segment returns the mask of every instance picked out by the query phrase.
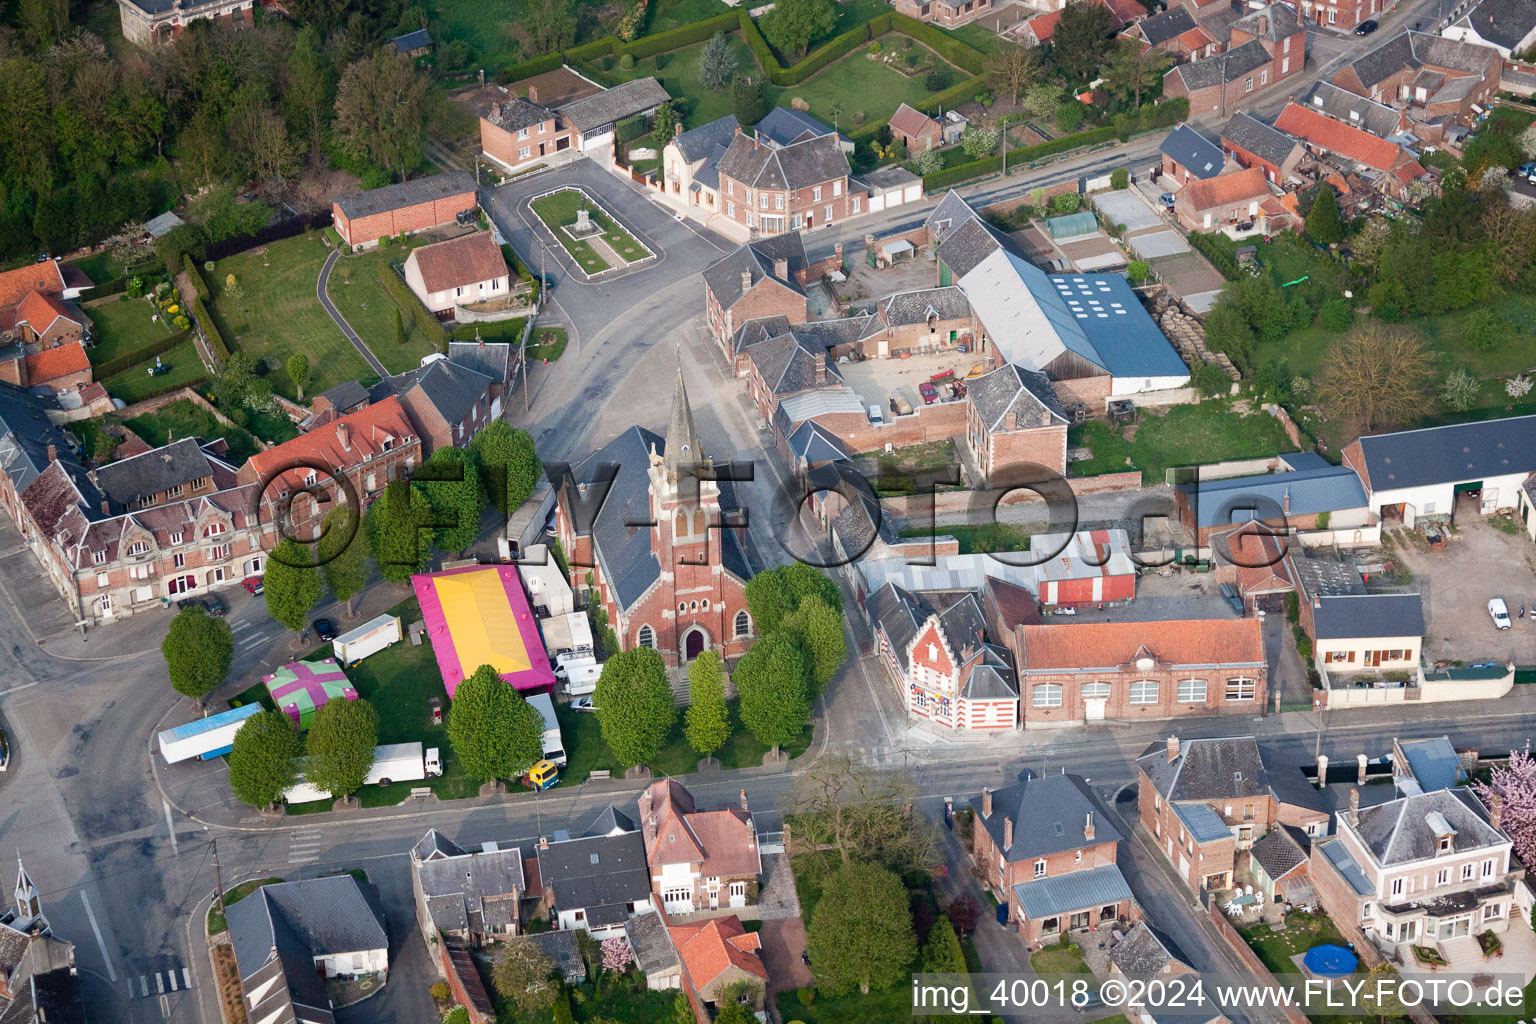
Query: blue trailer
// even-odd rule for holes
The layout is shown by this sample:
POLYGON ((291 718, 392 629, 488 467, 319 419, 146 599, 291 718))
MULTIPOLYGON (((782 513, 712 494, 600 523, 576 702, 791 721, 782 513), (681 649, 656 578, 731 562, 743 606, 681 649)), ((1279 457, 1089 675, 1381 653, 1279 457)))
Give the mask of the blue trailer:
POLYGON ((161 752, 167 763, 173 764, 196 757, 206 761, 229 753, 236 733, 246 720, 262 712, 260 703, 252 703, 241 707, 190 722, 174 728, 161 731, 157 736, 161 752))

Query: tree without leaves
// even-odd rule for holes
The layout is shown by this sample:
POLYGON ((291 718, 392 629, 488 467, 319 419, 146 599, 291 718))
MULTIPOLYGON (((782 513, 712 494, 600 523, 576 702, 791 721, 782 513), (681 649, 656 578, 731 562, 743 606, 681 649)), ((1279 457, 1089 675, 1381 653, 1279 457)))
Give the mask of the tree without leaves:
POLYGON ((171 682, 177 692, 200 702, 220 684, 229 671, 233 650, 232 629, 225 620, 208 615, 202 605, 193 605, 179 611, 170 626, 161 646, 171 682))
POLYGON ((315 712, 306 741, 305 779, 308 783, 337 797, 350 796, 362 787, 374 761, 374 749, 378 742, 377 730, 378 716, 372 705, 364 700, 351 701, 339 698, 330 700, 315 712))
POLYGON ((370 575, 368 560, 370 555, 367 533, 358 520, 356 513, 349 505, 341 504, 327 513, 323 521, 324 531, 317 545, 320 561, 320 573, 325 584, 337 600, 346 603, 346 614, 349 619, 355 615, 355 599, 366 586, 370 575))
POLYGON ((629 766, 645 764, 659 753, 676 718, 676 707, 668 684, 665 664, 660 654, 651 648, 639 647, 616 654, 604 664, 593 698, 603 739, 620 763, 629 766))
POLYGON ((1309 237, 1320 244, 1327 245, 1339 242, 1343 236, 1343 225, 1334 188, 1331 184, 1324 182, 1318 186, 1316 196, 1305 219, 1305 231, 1309 237))
POLYGON ((685 714, 685 735, 690 747, 702 756, 709 756, 724 746, 730 736, 730 726, 720 656, 716 651, 704 651, 689 666, 690 702, 685 714))
POLYGON ((906 890, 898 876, 879 865, 854 862, 841 867, 827 879, 808 929, 808 942, 813 970, 822 986, 834 994, 885 989, 903 979, 916 955, 916 943, 906 890))
POLYGON ((998 41, 989 60, 987 74, 989 86, 996 92, 1009 94, 1013 103, 1017 104, 1021 94, 1040 81, 1045 71, 1044 55, 1039 47, 998 41))
POLYGON ((707 88, 717 92, 724 90, 731 80, 737 68, 737 58, 723 32, 717 32, 702 48, 699 58, 699 77, 701 84, 707 88))
POLYGON ((1494 766, 1488 783, 1478 783, 1473 787, 1484 805, 1491 808, 1496 800, 1502 801, 1501 826, 1512 842, 1515 855, 1526 865, 1536 863, 1536 762, 1527 751, 1511 751, 1507 766, 1494 766))
POLYGON ((286 181, 296 175, 299 169, 298 157, 285 121, 265 100, 254 100, 237 106, 230 118, 231 138, 249 158, 252 174, 260 183, 280 190, 286 181))
POLYGON ((831 0, 780 0, 762 20, 761 29, 767 41, 793 61, 797 61, 805 55, 812 41, 831 32, 836 26, 836 10, 831 0))
POLYGON ((1056 63, 1076 81, 1086 82, 1097 69, 1110 46, 1111 16, 1108 8, 1094 0, 1069 0, 1061 10, 1061 16, 1052 35, 1052 56, 1056 63))
MULTIPOLYGON (((418 162, 425 134, 425 106, 428 78, 416 74, 411 61, 382 47, 372 56, 356 61, 347 67, 341 78, 336 101, 335 137, 339 147, 349 156, 366 159, 399 176, 418 162)), ((534 4, 534 11, 546 5, 534 4)))
POLYGON ((393 480, 387 484, 383 495, 369 506, 364 516, 364 525, 372 553, 384 579, 394 583, 406 583, 411 575, 425 572, 430 562, 430 502, 424 491, 404 480, 393 480))
POLYGON ((821 594, 810 594, 802 599, 799 607, 794 613, 783 620, 782 628, 796 632, 812 658, 812 667, 809 694, 813 699, 820 694, 835 675, 846 659, 847 647, 842 615, 827 605, 821 594))
POLYGON ((1481 194, 1481 224, 1496 255, 1493 263, 1496 270, 1506 283, 1516 282, 1529 268, 1536 253, 1536 212, 1526 209, 1513 207, 1501 187, 1495 194, 1481 194))
POLYGON ((268 613, 289 629, 297 632, 304 627, 305 618, 322 596, 325 587, 310 552, 291 537, 285 537, 277 546, 268 560, 263 582, 263 595, 268 613))
POLYGON ((733 674, 740 697, 740 713, 743 723, 759 741, 772 747, 773 755, 777 757, 780 746, 798 737, 809 721, 811 709, 808 691, 812 661, 798 633, 781 630, 758 639, 739 662, 733 674))
POLYGON ((311 374, 311 367, 307 356, 302 353, 296 353, 287 360, 286 370, 289 377, 296 387, 299 401, 303 401, 304 389, 309 381, 311 374))
POLYGON ((950 974, 962 974, 967 972, 967 967, 962 949, 954 927, 949 919, 941 915, 930 931, 922 952, 922 970, 927 973, 950 974))
POLYGON ((282 711, 271 708, 245 721, 235 735, 228 761, 228 780, 233 794, 241 801, 255 807, 264 807, 275 803, 298 778, 298 760, 303 748, 303 742, 292 720, 282 711))
POLYGON ((1435 361, 1415 334, 1374 320, 1357 325, 1346 337, 1334 343, 1326 356, 1318 389, 1318 397, 1338 416, 1357 425, 1361 433, 1368 433, 1383 425, 1406 422, 1416 417, 1429 400, 1435 361))
POLYGON ((876 770, 841 754, 821 757, 794 781, 788 795, 788 807, 801 817, 795 833, 808 841, 836 848, 844 864, 860 858, 876 860, 896 870, 924 869, 934 861, 937 851, 934 832, 912 808, 921 791, 905 773, 876 770))
POLYGON ((1154 47, 1144 47, 1141 43, 1131 39, 1119 39, 1110 52, 1101 70, 1105 85, 1112 92, 1132 96, 1134 107, 1139 110, 1143 93, 1156 87, 1172 64, 1171 58, 1164 50, 1154 47))
POLYGON ((469 677, 460 682, 450 703, 448 721, 449 740, 466 776, 481 782, 522 777, 542 756, 543 718, 500 675, 492 665, 482 665, 469 677))
POLYGON ((496 962, 492 972, 493 983, 502 997, 515 1005, 519 1013, 526 1015, 539 1014, 553 1006, 562 989, 552 978, 556 968, 553 960, 528 938, 521 937, 502 944, 502 958, 496 962))
POLYGON ((527 499, 543 473, 543 469, 537 457, 531 435, 525 430, 514 430, 503 420, 496 420, 476 433, 470 445, 482 470, 484 487, 497 511, 504 515, 510 514, 527 499))

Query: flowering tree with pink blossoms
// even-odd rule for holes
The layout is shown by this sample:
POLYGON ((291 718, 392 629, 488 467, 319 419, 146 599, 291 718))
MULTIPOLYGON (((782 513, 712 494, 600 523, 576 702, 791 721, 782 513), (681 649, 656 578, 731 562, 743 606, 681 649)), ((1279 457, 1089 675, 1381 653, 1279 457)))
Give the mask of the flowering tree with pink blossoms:
POLYGON ((1489 784, 1478 783, 1474 788, 1480 800, 1491 809, 1495 800, 1501 801, 1501 826, 1512 842, 1515 855, 1527 866, 1536 865, 1536 759, 1527 751, 1512 751, 1507 767, 1493 767, 1489 784))
POLYGON ((607 970, 617 973, 625 973, 633 963, 635 958, 626 939, 618 937, 613 937, 603 941, 601 945, 602 953, 602 966, 607 970))

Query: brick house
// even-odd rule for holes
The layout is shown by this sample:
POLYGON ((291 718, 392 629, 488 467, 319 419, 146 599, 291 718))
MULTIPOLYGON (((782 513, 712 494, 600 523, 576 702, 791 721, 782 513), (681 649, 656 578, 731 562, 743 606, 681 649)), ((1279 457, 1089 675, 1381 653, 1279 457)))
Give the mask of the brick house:
POLYGON ((539 103, 536 87, 530 87, 528 96, 497 99, 479 111, 482 154, 508 171, 531 167, 559 154, 587 153, 611 163, 616 123, 632 116, 650 116, 671 97, 654 77, 642 77, 608 88, 585 93, 553 109, 539 103))
POLYGON ((506 299, 510 293, 510 271, 492 233, 478 232, 413 249, 404 263, 403 272, 406 283, 427 308, 437 316, 452 315, 457 307, 495 299, 506 299))
POLYGON ((88 321, 68 304, 92 286, 91 281, 72 266, 65 265, 55 258, 0 272, 0 332, 11 332, 20 327, 23 341, 45 347, 83 336, 88 321), (81 334, 71 334, 66 325, 53 323, 61 313, 74 321, 82 330, 81 334), (39 305, 38 298, 47 300, 39 305))
POLYGON ((1187 124, 1179 123, 1161 143, 1159 149, 1162 161, 1162 174, 1173 179, 1181 186, 1189 184, 1192 180, 1205 181, 1222 175, 1225 169, 1225 158, 1221 149, 1187 124))
POLYGON ((432 828, 410 849, 410 863, 417 922, 430 948, 439 938, 475 947, 521 934, 520 901, 529 894, 521 848, 490 843, 471 853, 432 828))
POLYGON ((968 23, 992 11, 993 7, 992 0, 892 0, 895 10, 910 17, 947 28, 954 28, 968 23))
POLYGON ((748 808, 744 790, 737 806, 708 811, 697 810, 692 796, 680 783, 670 779, 655 782, 644 791, 638 801, 639 820, 651 876, 651 886, 660 907, 666 914, 686 914, 697 910, 744 907, 756 904, 762 867, 754 820, 748 808))
POLYGON ((1446 38, 1482 45, 1495 49, 1507 60, 1517 53, 1526 53, 1536 42, 1536 5, 1520 0, 1479 0, 1443 30, 1446 38))
POLYGON ((755 237, 808 230, 866 212, 867 190, 850 177, 848 160, 835 135, 813 137, 778 148, 750 135, 737 133, 719 160, 721 214, 755 237))
POLYGON ((1267 698, 1268 668, 1263 645, 1262 625, 1256 618, 1052 624, 1022 627, 1017 637, 1024 726, 1088 721, 1165 719, 1190 715, 1257 714, 1267 698))
POLYGON ((93 381, 92 367, 81 342, 77 340, 47 349, 35 350, 35 346, 29 346, 18 343, 0 349, 0 380, 22 387, 46 387, 56 395, 79 391, 93 381))
POLYGON ((804 280, 808 265, 802 240, 797 232, 748 242, 704 269, 706 311, 711 331, 727 360, 733 362, 738 373, 746 371, 733 348, 738 333, 748 321, 782 315, 788 324, 799 324, 809 319, 804 280))
POLYGON ((1409 945, 1425 945, 1439 950, 1455 966, 1459 954, 1475 965, 1485 963, 1472 938, 1484 931, 1504 932, 1520 912, 1515 891, 1523 870, 1512 858, 1512 844, 1501 828, 1501 806, 1485 807, 1471 790, 1466 787, 1407 795, 1362 809, 1358 789, 1352 790, 1349 810, 1339 812, 1336 836, 1313 844, 1310 869, 1323 905, 1349 938, 1368 940, 1386 955, 1412 957, 1409 945))
POLYGON ((943 144, 943 128, 940 122, 903 102, 887 122, 894 138, 901 141, 910 155, 938 147, 943 144))
POLYGON ((1150 978, 1163 975, 1178 975, 1194 973, 1194 969, 1183 956, 1171 939, 1143 920, 1130 930, 1121 941, 1115 944, 1110 951, 1110 973, 1137 978, 1150 978))
POLYGON ((1172 68, 1164 77, 1164 95, 1189 98, 1191 117, 1213 112, 1222 117, 1230 116, 1250 95, 1301 72, 1305 57, 1305 29, 1292 8, 1284 3, 1276 3, 1239 18, 1230 24, 1230 42, 1224 51, 1172 68))
POLYGON ((1261 205, 1273 195, 1263 172, 1258 168, 1247 168, 1215 178, 1191 182, 1177 193, 1175 199, 1175 214, 1181 225, 1189 232, 1204 232, 1219 231, 1243 223, 1252 224, 1262 216, 1261 205))
POLYGON ((557 497, 555 527, 570 564, 573 588, 590 591, 589 600, 601 602, 623 651, 643 645, 657 650, 673 666, 685 665, 706 649, 731 659, 745 652, 755 636, 752 618, 746 607, 745 585, 751 574, 740 537, 737 495, 730 479, 720 479, 696 432, 680 367, 677 377, 667 437, 634 426, 581 462, 550 474, 557 497))
POLYGON ((194 22, 200 20, 218 20, 227 24, 250 25, 254 23, 254 10, 261 0, 183 0, 173 3, 168 0, 117 0, 123 37, 144 49, 174 41, 194 22))
POLYGON ((79 311, 64 303, 57 295, 39 291, 30 291, 16 307, 15 322, 24 341, 35 344, 43 350, 73 342, 80 342, 86 337, 88 322, 79 311))
POLYGON ((1298 138, 1312 155, 1348 170, 1363 166, 1373 172, 1377 190, 1396 199, 1407 200, 1411 183, 1426 177, 1428 173, 1411 152, 1399 145, 1292 101, 1282 111, 1275 123, 1276 128, 1298 138))
POLYGON ((472 213, 478 206, 476 183, 473 175, 464 171, 453 171, 386 186, 335 200, 332 204, 333 224, 343 240, 354 249, 373 246, 381 237, 411 234, 454 223, 461 214, 472 213))
POLYGON ((745 983, 742 997, 749 1009, 760 1013, 766 992, 768 973, 760 955, 761 943, 758 932, 747 932, 737 916, 731 915, 697 923, 670 925, 668 931, 682 964, 683 990, 699 1024, 710 1024, 732 986, 745 983))
POLYGON ((1038 466, 1063 475, 1066 467, 1067 420, 1058 397, 1044 374, 1009 364, 968 381, 966 397, 966 444, 985 481, 1003 473, 1017 477, 1038 466))
POLYGON ((320 517, 338 501, 352 502, 360 512, 394 479, 406 479, 423 457, 422 442, 400 399, 393 395, 250 457, 238 472, 238 483, 255 485, 265 508, 264 521, 287 523, 286 535, 297 536, 321 530, 320 517), (336 481, 345 479, 345 488, 336 481))
POLYGON ((419 368, 384 379, 371 390, 375 400, 395 395, 406 413, 415 435, 420 438, 423 457, 428 457, 439 448, 467 445, 476 432, 499 417, 498 381, 450 356, 434 353, 425 358, 419 368))
POLYGON ((1331 81, 1346 90, 1404 111, 1418 124, 1449 114, 1465 125, 1475 117, 1474 105, 1487 109, 1489 98, 1499 91, 1504 61, 1496 49, 1420 32, 1404 31, 1359 57, 1334 74, 1331 81))
POLYGON ((1258 167, 1272 185, 1282 186, 1290 179, 1305 153, 1304 147, 1296 138, 1265 123, 1244 112, 1238 112, 1221 128, 1221 145, 1227 156, 1242 168, 1258 167))
POLYGON ((1178 63, 1199 59, 1220 51, 1223 45, 1221 40, 1198 22, 1188 6, 1174 5, 1159 13, 1135 22, 1126 28, 1122 35, 1167 53, 1178 63))
POLYGON ((675 137, 662 149, 662 190, 672 202, 683 205, 703 207, 711 211, 718 210, 719 182, 718 163, 738 130, 739 124, 733 114, 683 132, 679 123, 675 137))
POLYGON ((917 593, 889 582, 869 597, 866 608, 874 630, 876 651, 901 696, 910 716, 958 730, 996 730, 1017 727, 1019 698, 1015 673, 1006 649, 986 642, 985 620, 978 596, 972 591, 917 593))
POLYGON ((1114 922, 1126 927, 1140 919, 1141 913, 1117 864, 1117 844, 1123 837, 1080 776, 1065 773, 1040 777, 1027 770, 1024 781, 997 790, 985 789, 968 803, 972 811, 972 857, 981 881, 1006 909, 1030 949, 1067 940, 1067 933, 1114 922))
POLYGON ((1201 476, 1175 487, 1173 497, 1181 527, 1203 547, 1215 537, 1258 520, 1277 532, 1315 530, 1322 521, 1335 530, 1370 526, 1374 521, 1358 474, 1348 466, 1334 466, 1315 453, 1300 452, 1273 456, 1263 474, 1229 477, 1201 476))

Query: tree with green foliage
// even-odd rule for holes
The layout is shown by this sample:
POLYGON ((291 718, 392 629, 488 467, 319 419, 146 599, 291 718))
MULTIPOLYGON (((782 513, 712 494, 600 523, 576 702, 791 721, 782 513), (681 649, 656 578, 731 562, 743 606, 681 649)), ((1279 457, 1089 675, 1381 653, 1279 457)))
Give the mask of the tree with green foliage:
POLYGON ((809 697, 813 700, 823 691, 847 658, 846 634, 841 613, 831 608, 819 594, 810 594, 803 598, 797 610, 783 620, 782 629, 796 632, 811 658, 809 697))
POLYGON ((714 1024, 756 1024, 757 1019, 752 1010, 746 1005, 739 1002, 729 1002, 717 1013, 714 1019, 714 1024))
POLYGON ((781 746, 800 736, 810 719, 811 703, 809 692, 812 669, 812 658, 798 632, 782 628, 758 639, 739 662, 733 674, 740 697, 740 713, 743 723, 759 741, 772 747, 773 756, 777 757, 781 746))
POLYGON ((412 575, 426 572, 430 564, 431 521, 430 500, 422 488, 399 479, 388 482, 383 494, 368 507, 364 517, 364 525, 372 553, 384 579, 393 583, 406 583, 412 575))
POLYGON ((454 752, 467 777, 481 782, 522 777, 542 756, 543 718, 500 675, 494 666, 482 665, 470 676, 459 683, 450 702, 447 733, 454 752))
POLYGON ((962 974, 968 971, 961 945, 953 925, 947 916, 941 915, 930 930, 922 952, 922 970, 927 973, 948 974, 962 974))
POLYGON ((520 937, 503 944, 501 957, 496 963, 492 972, 493 984, 503 998, 514 1005, 521 1015, 538 1015, 554 1006, 557 997, 563 997, 563 991, 558 981, 554 980, 556 966, 553 960, 528 937, 520 937))
POLYGON ((658 149, 666 146, 673 138, 675 133, 674 128, 680 122, 677 114, 670 103, 662 103, 657 109, 652 120, 652 127, 651 138, 658 149))
POLYGON ((1124 190, 1128 188, 1130 183, 1130 173, 1128 169, 1121 167, 1113 170, 1111 174, 1111 187, 1115 190, 1124 190))
POLYGON ((1319 325, 1328 331, 1339 332, 1347 330, 1354 320, 1354 315, 1350 300, 1340 298, 1325 301, 1319 309, 1318 320, 1319 325))
POLYGON ((237 799, 256 808, 273 805, 297 779, 299 758, 303 749, 303 742, 293 721, 282 710, 270 709, 248 718, 236 732, 228 759, 228 779, 231 790, 237 799))
POLYGON ((1076 192, 1068 192, 1054 196, 1051 201, 1050 210, 1053 215, 1065 215, 1075 213, 1082 208, 1082 198, 1076 192))
POLYGON ((1342 240, 1344 227, 1338 206, 1336 192, 1331 184, 1324 182, 1318 186, 1316 196, 1304 221, 1306 234, 1318 244, 1331 245, 1342 240))
POLYGON ((1104 4, 1075 0, 1063 6, 1051 39, 1052 58, 1059 67, 1069 75, 1074 84, 1085 84, 1094 75, 1111 45, 1112 22, 1109 8, 1104 4))
POLYGON ((1480 308, 1470 312, 1463 322, 1461 336, 1466 346, 1474 351, 1484 352, 1496 349, 1506 340, 1510 333, 1508 323, 1491 308, 1480 308))
POLYGON ((906 888, 896 874, 876 864, 855 862, 841 866, 826 879, 807 931, 809 951, 814 972, 821 986, 836 995, 886 989, 903 980, 918 953, 906 888))
POLYGON ((1202 363, 1193 375, 1193 383, 1202 398, 1214 398, 1230 393, 1231 381, 1224 369, 1216 363, 1202 363))
POLYGON ((732 83, 732 111, 743 128, 753 126, 766 115, 768 107, 765 80, 757 75, 746 74, 736 77, 732 83))
POLYGON ((176 691, 201 703, 223 680, 230 668, 233 650, 233 631, 226 620, 208 615, 202 604, 194 604, 181 609, 173 620, 161 645, 170 680, 176 691))
MULTIPOLYGON (((1054 124, 1057 130, 1064 134, 1070 134, 1079 130, 1087 116, 1085 106, 1082 102, 1074 98, 1070 98, 1060 102, 1055 109, 1053 116, 1054 124)), ((1070 6, 1077 6, 1082 4, 1085 0, 1075 0, 1070 6)))
POLYGON ((492 504, 503 515, 509 515, 527 499, 543 474, 543 468, 537 457, 532 436, 525 430, 512 428, 506 421, 498 419, 476 433, 470 445, 482 474, 483 484, 492 504))
POLYGON ((980 159, 995 154, 1001 134, 999 130, 988 128, 971 128, 965 132, 961 139, 961 147, 967 156, 974 160, 980 159))
POLYGON ((482 518, 486 503, 479 470, 470 448, 440 447, 412 474, 412 484, 424 490, 431 505, 432 521, 437 524, 433 540, 436 547, 446 552, 461 553, 479 538, 482 518))
POLYGON ((700 82, 704 87, 716 92, 723 91, 730 82, 737 69, 737 57, 723 32, 716 32, 714 36, 704 44, 700 52, 698 73, 700 82))
POLYGON ((658 652, 648 647, 639 646, 616 654, 604 664, 593 698, 603 739, 620 763, 629 766, 645 764, 659 753, 676 719, 676 707, 669 687, 665 663, 658 652))
POLYGON ((317 544, 322 579, 337 601, 346 603, 346 616, 351 619, 355 614, 355 600, 366 587, 370 574, 368 537, 353 508, 346 504, 339 504, 324 517, 322 534, 317 544))
POLYGON ((263 594, 268 614, 294 632, 303 629, 306 617, 318 602, 324 591, 324 585, 310 552, 291 537, 285 537, 276 547, 267 562, 263 583, 263 594))
POLYGON ((349 65, 341 76, 335 105, 336 115, 333 132, 338 148, 351 158, 367 160, 399 177, 420 162, 426 131, 426 112, 429 78, 416 74, 412 61, 388 47, 383 47, 349 65))
POLYGON ((1146 47, 1130 38, 1120 38, 1110 50, 1100 71, 1105 88, 1112 93, 1132 97, 1134 109, 1140 109, 1142 94, 1157 87, 1172 64, 1170 55, 1158 47, 1146 47))
POLYGON ((779 628, 784 618, 799 608, 804 598, 815 594, 841 615, 843 606, 841 593, 837 584, 820 569, 797 561, 756 575, 746 584, 746 600, 758 635, 770 633, 779 628))
POLYGON ((1151 275, 1151 267, 1149 262, 1144 260, 1131 260, 1127 265, 1127 278, 1133 283, 1140 283, 1148 279, 1151 275))
POLYGON ((302 353, 294 353, 288 360, 286 364, 287 374, 297 390, 298 401, 302 402, 304 398, 304 390, 310 379, 311 369, 308 357, 302 353))
POLYGON ((730 724, 724 688, 722 662, 716 651, 703 651, 689 666, 690 702, 685 714, 685 735, 690 747, 700 755, 708 757, 725 745, 730 736, 730 724))
POLYGON ((1023 106, 1026 114, 1033 119, 1042 121, 1053 117, 1062 95, 1061 87, 1053 84, 1045 83, 1029 87, 1024 94, 1023 106))
POLYGON ((793 63, 805 56, 811 42, 832 32, 836 25, 837 14, 832 0, 777 0, 772 10, 762 18, 761 29, 766 40, 793 63))
POLYGON ((305 778, 308 783, 336 797, 347 797, 361 789, 374 762, 374 749, 378 742, 378 715, 372 704, 365 700, 332 699, 315 711, 306 740, 305 778))

